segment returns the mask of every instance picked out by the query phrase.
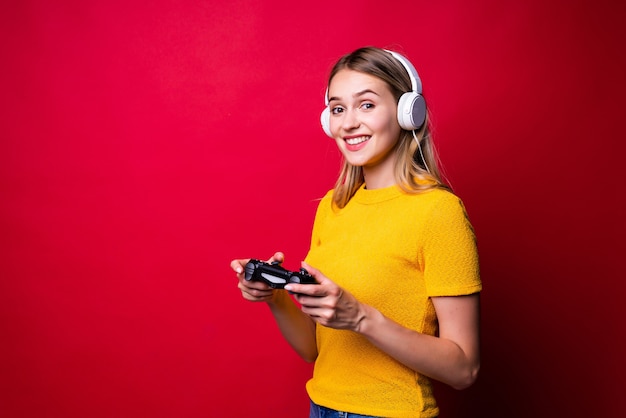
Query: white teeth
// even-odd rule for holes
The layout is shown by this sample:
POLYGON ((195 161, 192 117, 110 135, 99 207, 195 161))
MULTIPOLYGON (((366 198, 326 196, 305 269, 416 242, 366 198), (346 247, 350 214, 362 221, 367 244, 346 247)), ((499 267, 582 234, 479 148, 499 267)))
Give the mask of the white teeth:
POLYGON ((368 136, 362 136, 360 137, 346 139, 346 143, 350 145, 356 145, 366 141, 370 139, 370 137, 368 136))

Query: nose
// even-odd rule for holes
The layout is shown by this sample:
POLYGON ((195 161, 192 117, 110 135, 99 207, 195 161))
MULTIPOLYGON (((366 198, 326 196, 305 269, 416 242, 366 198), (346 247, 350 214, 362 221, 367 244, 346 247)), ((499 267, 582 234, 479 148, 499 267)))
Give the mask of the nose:
POLYGON ((347 131, 354 129, 360 126, 360 123, 357 110, 355 109, 344 109, 344 116, 342 119, 342 128, 347 131))

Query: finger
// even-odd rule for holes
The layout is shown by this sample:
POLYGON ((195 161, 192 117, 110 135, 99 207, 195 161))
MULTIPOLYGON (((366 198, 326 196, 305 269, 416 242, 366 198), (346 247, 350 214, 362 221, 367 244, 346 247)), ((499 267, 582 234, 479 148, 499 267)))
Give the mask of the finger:
POLYGON ((248 285, 249 282, 239 282, 238 287, 244 296, 245 297, 250 300, 254 299, 267 298, 271 297, 273 293, 273 289, 269 288, 263 283, 256 283, 252 286, 248 285), (260 284, 262 286, 256 286, 260 284))
POLYGON ((271 297, 273 293, 271 290, 246 289, 245 289, 241 291, 245 295, 249 296, 248 299, 265 299, 271 297))
POLYGON ((326 291, 320 285, 312 284, 302 284, 290 283, 285 286, 285 290, 297 295, 304 295, 316 297, 321 297, 326 296, 326 291))
POLYGON ((246 289, 251 289, 263 291, 272 291, 272 289, 266 283, 259 281, 253 281, 247 280, 244 278, 240 278, 239 280, 239 284, 240 288, 243 287, 248 288, 246 289))
POLYGON ((242 295, 244 299, 252 302, 263 302, 271 300, 273 296, 272 294, 259 294, 242 292, 242 295))
POLYGON ((284 253, 283 253, 279 251, 277 252, 275 252, 273 256, 267 261, 269 262, 277 262, 281 263, 284 262, 284 253))
POLYGON ((239 274, 243 273, 245 264, 250 260, 248 259, 235 259, 231 261, 230 266, 237 274, 239 274))

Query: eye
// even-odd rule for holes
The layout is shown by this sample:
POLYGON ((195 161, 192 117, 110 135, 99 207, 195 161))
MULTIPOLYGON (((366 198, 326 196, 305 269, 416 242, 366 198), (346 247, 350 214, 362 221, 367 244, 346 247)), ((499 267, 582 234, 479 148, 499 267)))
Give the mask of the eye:
POLYGON ((331 108, 331 113, 334 114, 338 114, 343 112, 344 110, 344 108, 340 106, 336 106, 331 108))
POLYGON ((374 108, 375 107, 374 103, 369 102, 365 102, 360 105, 361 109, 366 110, 370 110, 374 108))

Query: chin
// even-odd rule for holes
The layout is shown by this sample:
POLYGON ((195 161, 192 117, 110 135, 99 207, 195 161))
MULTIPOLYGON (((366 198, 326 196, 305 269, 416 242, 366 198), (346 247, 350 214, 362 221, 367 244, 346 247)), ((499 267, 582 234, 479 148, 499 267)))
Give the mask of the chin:
POLYGON ((357 160, 346 159, 346 162, 352 166, 357 167, 363 167, 367 165, 367 161, 357 160))

